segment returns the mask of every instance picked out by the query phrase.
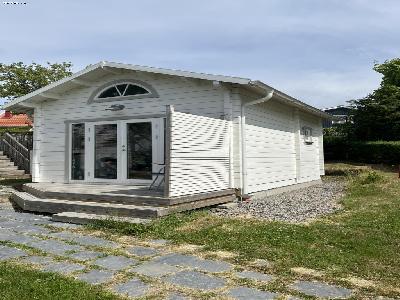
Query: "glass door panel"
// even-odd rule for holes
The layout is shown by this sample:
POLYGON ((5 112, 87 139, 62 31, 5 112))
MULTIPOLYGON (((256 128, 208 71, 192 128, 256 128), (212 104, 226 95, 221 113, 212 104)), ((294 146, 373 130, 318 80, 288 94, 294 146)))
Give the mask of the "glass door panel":
POLYGON ((71 151, 71 180, 85 180, 85 126, 84 122, 79 124, 72 124, 71 127, 72 136, 71 151))
POLYGON ((117 124, 100 124, 98 125, 94 125, 94 153, 95 151, 94 160, 94 177, 100 179, 118 179, 118 128, 117 124))
POLYGON ((126 123, 127 137, 127 179, 145 179, 152 180, 152 156, 153 152, 152 147, 153 142, 152 135, 152 122, 136 122, 134 123, 126 123))

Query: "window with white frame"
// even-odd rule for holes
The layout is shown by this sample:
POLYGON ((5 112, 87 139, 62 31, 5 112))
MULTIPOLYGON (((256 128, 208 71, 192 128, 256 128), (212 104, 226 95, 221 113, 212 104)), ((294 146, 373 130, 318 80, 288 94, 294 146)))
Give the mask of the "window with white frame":
POLYGON ((93 102, 105 102, 123 100, 127 100, 145 98, 153 98, 158 97, 158 95, 154 88, 150 85, 146 83, 139 80, 127 79, 122 79, 113 81, 105 84, 96 89, 89 98, 88 103, 89 104, 93 102))
POLYGON ((304 141, 307 144, 311 144, 313 143, 312 134, 312 128, 310 127, 303 127, 302 130, 304 141))
POLYGON ((115 84, 111 86, 106 88, 99 93, 96 98, 98 99, 102 99, 114 97, 121 97, 138 95, 151 94, 148 90, 141 86, 130 83, 121 83, 119 84, 115 84))

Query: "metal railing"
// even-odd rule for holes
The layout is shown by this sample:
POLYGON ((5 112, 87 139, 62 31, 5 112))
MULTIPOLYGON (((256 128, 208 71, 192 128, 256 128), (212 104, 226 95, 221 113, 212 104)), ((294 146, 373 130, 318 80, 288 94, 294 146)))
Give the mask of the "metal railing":
MULTIPOLYGON (((0 143, 0 150, 4 152, 2 153, 7 156, 19 169, 23 169, 28 174, 30 174, 30 152, 29 145, 33 144, 27 141, 28 134, 25 138, 19 138, 14 136, 7 132, 1 136, 0 143)), ((28 135, 31 137, 33 135, 28 135)))

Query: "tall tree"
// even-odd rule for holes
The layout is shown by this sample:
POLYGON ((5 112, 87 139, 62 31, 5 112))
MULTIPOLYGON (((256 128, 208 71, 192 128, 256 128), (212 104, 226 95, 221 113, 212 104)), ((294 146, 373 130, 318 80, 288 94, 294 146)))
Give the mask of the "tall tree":
POLYGON ((391 60, 386 61, 382 64, 375 64, 373 69, 377 72, 383 75, 380 87, 364 98, 357 100, 350 101, 354 109, 354 133, 356 137, 361 140, 400 140, 400 58, 396 58, 391 60))
POLYGON ((47 62, 46 66, 34 63, 27 65, 22 62, 18 62, 16 63, 6 64, 0 63, 0 98, 6 98, 9 100, 29 93, 49 84, 72 74, 71 69, 72 65, 70 62, 52 63, 47 62))

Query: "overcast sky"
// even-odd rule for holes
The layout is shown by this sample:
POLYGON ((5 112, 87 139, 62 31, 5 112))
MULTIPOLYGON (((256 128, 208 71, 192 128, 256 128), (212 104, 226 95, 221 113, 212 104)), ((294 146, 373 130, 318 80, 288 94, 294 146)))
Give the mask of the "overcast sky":
POLYGON ((396 0, 218 0, 147 0, 143 1, 59 0, 28 0, 27 5, 7 5, 2 2, 0 6, 0 62, 7 63, 20 61, 32 63, 71 61, 74 65, 74 71, 102 60, 236 76, 258 79, 305 102, 321 108, 344 104, 347 100, 363 97, 377 87, 381 77, 372 70, 373 63, 399 56, 400 1, 396 0))

